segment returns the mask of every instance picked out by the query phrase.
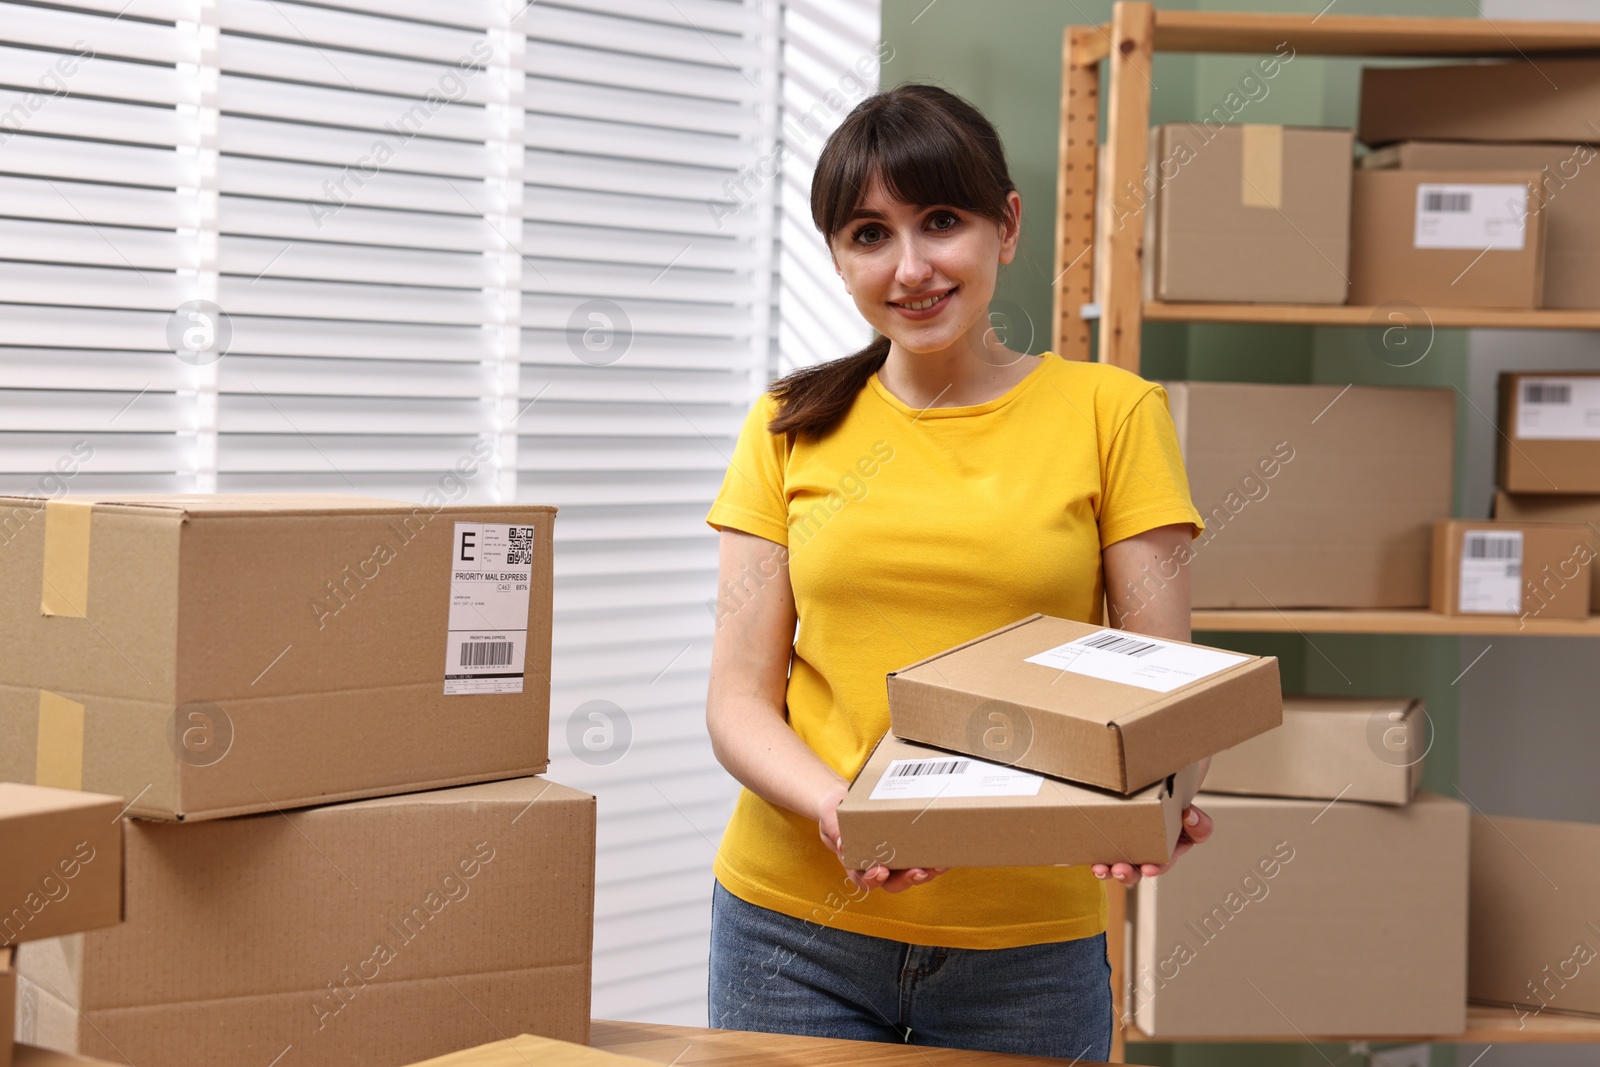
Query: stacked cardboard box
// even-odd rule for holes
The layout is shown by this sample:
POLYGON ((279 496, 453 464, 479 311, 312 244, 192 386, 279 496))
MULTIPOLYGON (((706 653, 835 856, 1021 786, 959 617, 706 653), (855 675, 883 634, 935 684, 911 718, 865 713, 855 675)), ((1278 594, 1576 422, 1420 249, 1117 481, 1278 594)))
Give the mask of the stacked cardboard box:
POLYGON ((1214 759, 1217 794, 1209 777, 1197 801, 1216 821, 1212 838, 1159 878, 1142 880, 1132 900, 1133 936, 1128 970, 1134 1023, 1150 1036, 1175 1038, 1232 1035, 1293 1039, 1305 1035, 1368 1037, 1462 1033, 1466 1023, 1468 808, 1459 801, 1414 790, 1431 736, 1422 707, 1413 700, 1286 699, 1283 726, 1214 759))
POLYGON ((552 507, 413 505, 348 497, 197 496, 51 501, 4 499, 0 519, 9 544, 0 557, 0 640, 27 653, 6 659, 0 684, 0 778, 120 792, 127 797, 124 923, 24 946, 17 959, 24 1038, 60 1051, 180 1066, 258 1060, 288 1066, 404 1063, 521 1031, 587 1040, 595 820, 594 799, 538 776, 548 767, 552 507))
POLYGON ((1281 723, 1278 661, 1035 614, 888 675, 891 728, 855 779, 838 815, 847 865, 854 867, 1018 866, 1123 862, 1160 864, 1170 859, 1181 830, 1181 812, 1195 793, 1197 761, 1281 723))

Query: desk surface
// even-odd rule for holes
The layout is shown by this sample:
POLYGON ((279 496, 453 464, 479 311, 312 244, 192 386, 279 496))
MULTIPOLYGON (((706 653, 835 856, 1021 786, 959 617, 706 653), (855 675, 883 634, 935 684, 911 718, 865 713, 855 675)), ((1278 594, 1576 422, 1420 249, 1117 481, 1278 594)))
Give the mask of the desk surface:
MULTIPOLYGON (((592 1022, 590 1045, 597 1049, 679 1067, 892 1067, 1061 1067, 1062 1060, 913 1046, 602 1020, 592 1022)), ((1078 1067, 1096 1067, 1081 1060, 1078 1067)))

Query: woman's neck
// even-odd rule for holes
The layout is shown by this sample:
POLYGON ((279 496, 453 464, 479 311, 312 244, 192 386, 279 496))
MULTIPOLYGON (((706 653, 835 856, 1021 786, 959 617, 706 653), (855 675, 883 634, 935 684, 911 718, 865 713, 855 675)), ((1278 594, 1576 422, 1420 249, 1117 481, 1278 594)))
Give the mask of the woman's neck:
POLYGON ((1036 365, 1037 358, 1007 348, 996 339, 993 331, 986 329, 978 338, 964 337, 961 343, 941 351, 922 353, 908 351, 893 343, 884 364, 877 372, 881 383, 895 396, 912 408, 961 407, 982 404, 1001 396, 1025 377, 1036 365))

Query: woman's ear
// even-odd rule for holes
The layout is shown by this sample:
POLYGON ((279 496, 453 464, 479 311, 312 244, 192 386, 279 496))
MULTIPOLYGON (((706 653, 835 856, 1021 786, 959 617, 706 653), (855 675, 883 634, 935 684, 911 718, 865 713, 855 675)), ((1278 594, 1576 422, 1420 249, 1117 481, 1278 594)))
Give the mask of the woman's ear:
POLYGON ((1009 264, 1014 260, 1020 236, 1021 214, 1021 201, 1020 194, 1014 190, 1006 196, 1007 219, 999 225, 1001 243, 999 259, 1000 264, 1009 264))

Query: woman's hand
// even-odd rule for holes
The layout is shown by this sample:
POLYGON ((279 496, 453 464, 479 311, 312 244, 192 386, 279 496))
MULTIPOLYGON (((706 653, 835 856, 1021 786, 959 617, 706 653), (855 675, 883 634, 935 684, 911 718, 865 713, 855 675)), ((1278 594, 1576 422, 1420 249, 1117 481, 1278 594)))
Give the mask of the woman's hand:
POLYGON ((1104 879, 1109 876, 1129 887, 1136 885, 1142 877, 1154 877, 1167 872, 1181 856, 1196 844, 1202 843, 1209 839, 1214 829, 1214 823, 1210 816, 1197 807, 1190 806, 1184 809, 1181 833, 1170 860, 1162 864, 1142 864, 1137 867, 1124 861, 1111 864, 1092 864, 1092 870, 1097 878, 1104 879))
MULTIPOLYGON (((944 873, 949 868, 913 868, 892 870, 882 864, 863 871, 845 867, 846 874, 852 885, 865 892, 878 888, 894 894, 913 886, 923 884, 944 873)), ((848 787, 841 783, 823 794, 818 803, 817 816, 819 834, 824 844, 844 863, 844 857, 836 810, 845 797, 848 787)))

